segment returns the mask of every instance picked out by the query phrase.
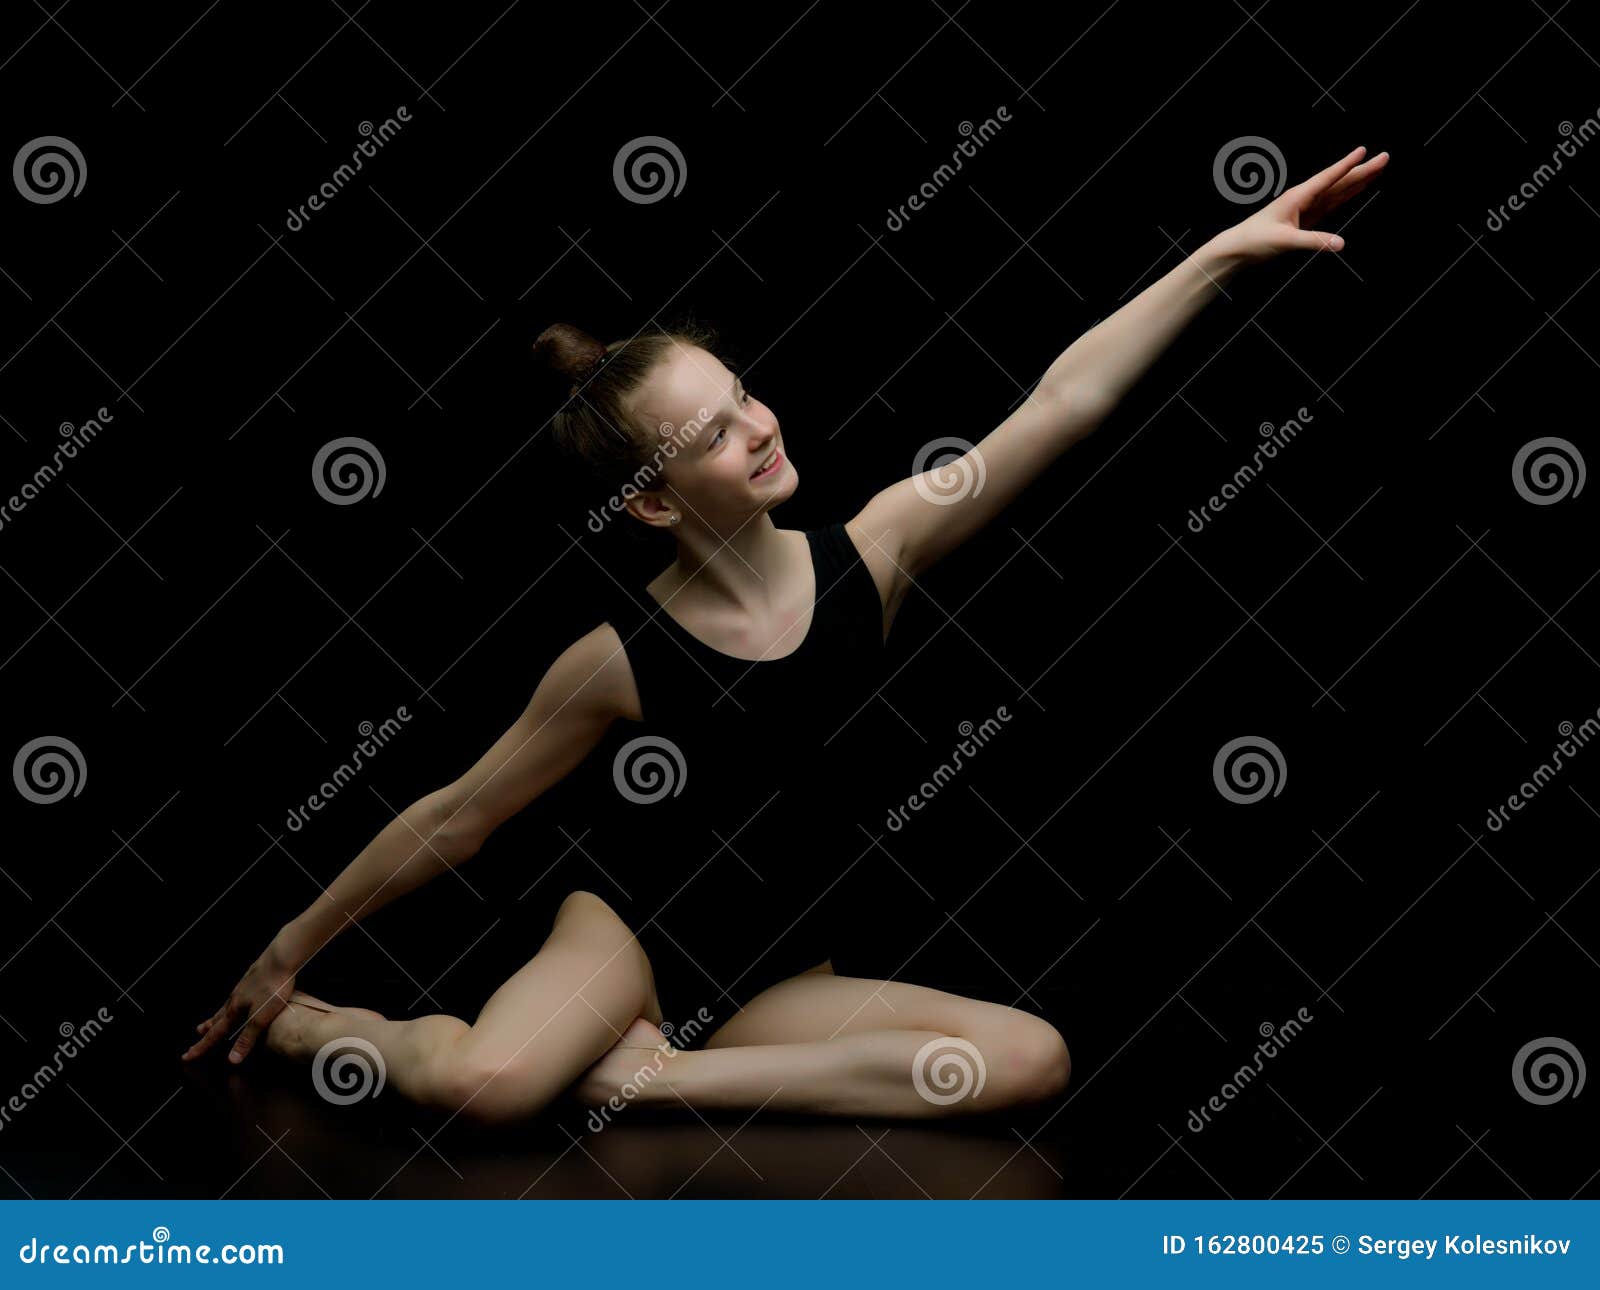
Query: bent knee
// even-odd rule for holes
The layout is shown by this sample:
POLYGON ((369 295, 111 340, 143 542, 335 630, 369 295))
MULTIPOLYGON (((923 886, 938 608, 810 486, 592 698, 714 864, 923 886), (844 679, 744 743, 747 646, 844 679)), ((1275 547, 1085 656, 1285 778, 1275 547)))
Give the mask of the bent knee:
POLYGON ((1029 1103, 1051 1099, 1065 1090, 1071 1075, 1070 1053, 1063 1037, 1052 1024, 1032 1014, 1019 1013, 1016 1019, 1001 1026, 984 1048, 990 1064, 989 1076, 996 1083, 996 1095, 1007 1103, 1029 1103))

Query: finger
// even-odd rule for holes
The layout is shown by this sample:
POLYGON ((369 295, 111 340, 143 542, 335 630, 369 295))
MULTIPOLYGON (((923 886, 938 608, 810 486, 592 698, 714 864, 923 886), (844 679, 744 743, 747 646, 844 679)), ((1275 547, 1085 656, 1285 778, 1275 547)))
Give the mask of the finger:
POLYGON ((1366 151, 1362 146, 1355 149, 1340 160, 1298 185, 1297 189, 1302 198, 1310 198, 1324 192, 1356 166, 1366 151))
POLYGON ((212 1020, 207 1031, 184 1055, 185 1060, 196 1058, 208 1051, 228 1032, 227 1019, 234 1011, 226 1004, 212 1020))
POLYGON ((231 1064, 237 1064, 243 1061, 251 1052, 260 1033, 266 1027, 258 1020, 250 1020, 229 1053, 228 1060, 231 1064))
POLYGON ((1326 251, 1337 252, 1343 250, 1345 242, 1342 236, 1336 233, 1328 233, 1312 230, 1301 230, 1296 233, 1293 244, 1299 248, 1312 251, 1326 251))
POLYGON ((1341 204, 1365 189, 1387 162, 1389 154, 1383 153, 1354 169, 1324 194, 1321 205, 1324 210, 1331 209, 1341 204))

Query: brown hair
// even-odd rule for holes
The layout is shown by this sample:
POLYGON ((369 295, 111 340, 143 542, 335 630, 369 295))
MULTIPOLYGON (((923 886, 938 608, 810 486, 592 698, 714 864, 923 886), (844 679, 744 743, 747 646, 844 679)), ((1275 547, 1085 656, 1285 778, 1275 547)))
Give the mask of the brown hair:
POLYGON ((624 341, 606 346, 578 327, 560 322, 544 329, 532 344, 535 359, 569 381, 568 400, 552 417, 553 436, 562 449, 581 461, 603 488, 614 494, 628 484, 641 490, 660 486, 659 427, 640 425, 626 410, 625 400, 639 388, 654 365, 667 356, 673 344, 695 346, 714 353, 719 342, 714 329, 688 319, 667 327, 653 326, 624 341))

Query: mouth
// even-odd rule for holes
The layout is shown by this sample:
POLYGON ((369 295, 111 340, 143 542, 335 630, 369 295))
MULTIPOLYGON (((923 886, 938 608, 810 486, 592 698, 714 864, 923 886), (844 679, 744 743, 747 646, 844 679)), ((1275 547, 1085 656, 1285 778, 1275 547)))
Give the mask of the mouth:
POLYGON ((781 451, 775 447, 760 467, 748 477, 753 481, 760 480, 770 476, 780 469, 785 459, 781 451))

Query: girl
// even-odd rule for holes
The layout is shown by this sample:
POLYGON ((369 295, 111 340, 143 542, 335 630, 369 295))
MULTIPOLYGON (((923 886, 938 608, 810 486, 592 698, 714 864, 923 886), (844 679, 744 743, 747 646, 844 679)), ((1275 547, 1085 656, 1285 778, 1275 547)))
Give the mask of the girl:
POLYGON ((200 1032, 185 1061, 211 1050, 244 1019, 228 1060, 240 1063, 264 1032, 271 1049, 304 1061, 332 1040, 354 1038, 378 1050, 389 1084, 417 1102, 489 1124, 530 1117, 566 1091, 599 1108, 627 1088, 633 1101, 864 1116, 928 1117, 987 1111, 1053 1097, 1069 1080, 1069 1052, 1056 1028, 1030 1013, 911 984, 835 975, 813 908, 827 891, 815 874, 824 857, 811 826, 829 814, 827 796, 783 794, 797 781, 843 791, 860 776, 841 733, 871 697, 884 638, 909 587, 945 554, 978 532, 1059 455, 1094 428, 1237 269, 1289 250, 1341 251, 1343 238, 1310 229, 1370 182, 1388 160, 1358 148, 1212 240, 1066 349, 1017 410, 952 467, 984 487, 951 491, 938 470, 889 485, 846 522, 804 532, 776 527, 770 513, 799 482, 776 418, 693 330, 649 332, 609 347, 566 325, 546 330, 535 350, 573 382, 555 429, 562 442, 623 487, 610 506, 611 522, 647 525, 676 539, 677 558, 649 586, 649 612, 605 622, 573 643, 549 667, 522 716, 461 778, 409 806, 360 853, 311 907, 285 925, 200 1032), (651 731, 622 749, 614 774, 625 809, 634 810, 658 890, 626 918, 597 894, 576 890, 562 903, 542 949, 490 997, 474 1022, 440 1014, 395 1021, 363 1008, 335 1008, 295 989, 296 973, 341 927, 475 854, 496 827, 576 767, 620 717, 651 731), (668 945, 698 964, 736 1011, 692 1050, 667 1043, 654 963, 668 945), (752 894, 695 923, 706 902, 678 898, 704 871, 722 896, 742 881, 752 894), (720 816, 713 853, 704 861, 670 844, 706 812, 720 816))

